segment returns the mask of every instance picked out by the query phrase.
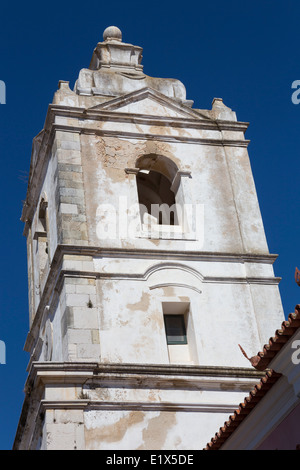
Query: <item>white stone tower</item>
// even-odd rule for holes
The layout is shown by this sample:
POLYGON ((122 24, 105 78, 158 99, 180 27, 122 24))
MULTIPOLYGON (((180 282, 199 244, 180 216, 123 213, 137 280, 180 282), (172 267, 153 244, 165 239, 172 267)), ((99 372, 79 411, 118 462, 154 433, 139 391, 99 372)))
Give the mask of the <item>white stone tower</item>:
POLYGON ((73 92, 66 81, 61 81, 47 112, 44 128, 33 141, 29 183, 22 216, 27 236, 30 326, 25 348, 30 355, 24 403, 13 449, 202 449, 261 376, 240 352, 239 343, 250 355, 256 353, 284 319, 278 287, 279 278, 274 277, 273 263, 277 256, 269 254, 247 150, 246 123, 237 121, 235 113, 218 98, 214 99, 211 110, 194 109, 182 83, 173 79, 153 78, 143 73, 142 48, 123 42, 119 28, 109 26, 94 51, 89 68, 81 70, 73 92))

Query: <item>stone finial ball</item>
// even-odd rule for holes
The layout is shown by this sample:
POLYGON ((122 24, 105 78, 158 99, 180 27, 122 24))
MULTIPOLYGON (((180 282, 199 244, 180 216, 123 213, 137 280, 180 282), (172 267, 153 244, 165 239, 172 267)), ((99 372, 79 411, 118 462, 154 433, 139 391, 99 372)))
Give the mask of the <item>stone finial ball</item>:
POLYGON ((118 27, 114 26, 110 26, 106 28, 103 34, 103 38, 105 42, 108 39, 112 39, 120 41, 122 41, 122 33, 120 29, 118 27))

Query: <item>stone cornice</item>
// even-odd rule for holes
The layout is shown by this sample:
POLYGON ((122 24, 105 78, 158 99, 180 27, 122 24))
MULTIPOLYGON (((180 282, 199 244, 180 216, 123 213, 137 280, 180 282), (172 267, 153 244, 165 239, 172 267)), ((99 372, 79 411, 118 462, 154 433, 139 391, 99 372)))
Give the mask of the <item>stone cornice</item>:
POLYGON ((56 257, 59 256, 59 252, 66 254, 90 256, 102 256, 116 258, 124 257, 145 258, 152 258, 156 256, 167 259, 178 259, 193 260, 210 261, 233 262, 244 262, 273 264, 278 256, 277 254, 263 253, 248 253, 220 252, 208 251, 210 252, 192 250, 188 251, 160 249, 139 249, 135 247, 122 248, 114 247, 88 246, 70 245, 58 245, 56 257))
MULTIPOLYGON (((207 130, 217 130, 215 131, 226 130, 235 131, 244 133, 250 124, 246 122, 242 122, 222 120, 215 120, 181 117, 168 117, 152 116, 140 114, 111 111, 100 109, 73 108, 60 105, 49 105, 49 112, 56 116, 80 119, 92 119, 96 121, 106 121, 125 123, 144 124, 148 124, 152 126, 156 126, 200 129, 207 130)), ((69 125, 70 132, 74 128, 69 125)))
POLYGON ((140 377, 142 375, 183 375, 226 377, 249 377, 260 378, 265 375, 265 371, 258 371, 252 368, 225 366, 199 366, 193 365, 171 364, 117 363, 89 361, 67 362, 58 362, 52 361, 42 362, 38 361, 32 363, 30 374, 37 372, 47 373, 52 371, 74 374, 78 376, 82 373, 85 380, 87 373, 97 377, 103 376, 100 374, 136 374, 140 377))
MULTIPOLYGON (((53 131, 76 132, 82 134, 95 135, 105 137, 117 137, 130 139, 151 140, 170 142, 196 144, 213 146, 248 147, 250 140, 231 139, 227 139, 222 136, 221 138, 209 138, 193 137, 178 135, 171 136, 171 135, 148 133, 132 132, 117 130, 112 130, 90 127, 71 126, 60 124, 52 124, 53 131)), ((187 128, 188 126, 171 125, 167 123, 148 120, 147 125, 152 126, 156 126, 180 128, 187 128)), ((212 128, 208 128, 189 126, 191 128, 197 129, 214 130, 220 134, 220 130, 226 130, 241 131, 241 129, 233 129, 216 127, 212 128)), ((127 121, 125 119, 120 123, 138 123, 131 118, 127 121)), ((111 121, 108 116, 104 119, 106 122, 111 121)), ((87 116, 86 119, 90 119, 87 116)))
POLYGON ((148 386, 157 380, 161 388, 168 388, 172 382, 172 387, 185 388, 188 382, 199 382, 219 389, 221 380, 224 384, 235 382, 237 388, 245 387, 264 376, 264 373, 251 368, 216 366, 208 366, 161 364, 106 363, 86 362, 80 362, 33 362, 30 368, 27 381, 25 388, 27 390, 36 381, 46 384, 56 384, 63 383, 87 385, 92 380, 94 384, 117 386, 121 386, 125 383, 134 386, 141 386, 141 384, 148 386))
POLYGON ((41 411, 60 409, 69 410, 67 409, 96 410, 110 410, 114 411, 118 410, 143 411, 164 411, 187 412, 207 412, 230 413, 235 410, 235 406, 224 403, 219 404, 207 403, 203 404, 199 403, 155 402, 115 402, 91 400, 81 399, 83 400, 75 400, 53 401, 41 400, 41 411))

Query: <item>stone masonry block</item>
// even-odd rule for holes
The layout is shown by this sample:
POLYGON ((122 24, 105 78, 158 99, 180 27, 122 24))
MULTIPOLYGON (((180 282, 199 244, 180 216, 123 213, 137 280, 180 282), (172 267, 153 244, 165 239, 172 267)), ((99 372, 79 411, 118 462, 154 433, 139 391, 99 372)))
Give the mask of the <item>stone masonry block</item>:
POLYGON ((60 211, 65 214, 78 214, 78 208, 76 204, 71 204, 61 203, 60 206, 60 211))
POLYGON ((62 149, 71 150, 80 150, 80 142, 66 141, 62 141, 61 143, 61 147, 62 149))
POLYGON ((74 324, 74 316, 72 307, 66 307, 62 316, 61 320, 61 324, 62 336, 64 337, 66 334, 69 328, 73 328, 74 324))
POLYGON ((61 233, 64 243, 66 243, 66 240, 70 240, 71 242, 70 241, 71 245, 73 241, 77 240, 81 240, 81 233, 80 231, 66 230, 63 229, 61 233))
POLYGON ((74 323, 74 328, 85 329, 95 329, 99 328, 97 308, 79 307, 73 307, 74 323))
POLYGON ((61 180, 68 181, 82 182, 82 173, 74 171, 68 170, 70 171, 59 171, 59 176, 61 180))
POLYGON ((100 343, 100 339, 99 330, 97 329, 93 330, 91 330, 92 339, 92 343, 94 344, 98 344, 100 343))
POLYGON ((60 187, 59 190, 61 196, 69 196, 73 197, 74 196, 78 198, 84 198, 84 189, 80 189, 68 188, 60 187))
MULTIPOLYGON (((93 278, 92 280, 90 279, 78 277, 67 277, 65 280, 65 284, 82 285, 89 285, 91 280, 93 283, 93 285, 95 285, 95 281, 93 278)), ((68 256, 72 256, 70 255, 65 255, 65 258, 66 260, 68 256)))
POLYGON ((77 346, 77 355, 78 359, 92 359, 99 360, 100 354, 100 349, 99 344, 80 344, 78 345, 77 346))
POLYGON ((83 411, 81 410, 62 410, 56 409, 58 410, 54 410, 54 420, 57 424, 61 423, 62 424, 70 423, 74 423, 78 424, 83 422, 83 411))
POLYGON ((70 196, 60 195, 59 198, 61 203, 73 203, 77 205, 78 206, 78 210, 80 213, 80 205, 83 205, 83 201, 82 197, 76 196, 70 196))
POLYGON ((87 344, 92 343, 92 335, 90 330, 84 329, 86 330, 78 329, 69 329, 68 332, 68 337, 69 343, 76 344, 83 343, 87 344))
POLYGON ((58 169, 59 171, 72 172, 76 172, 81 173, 83 172, 82 167, 81 165, 72 164, 62 163, 58 163, 58 169))
POLYGON ((74 293, 76 294, 67 294, 66 297, 66 304, 69 306, 75 306, 86 307, 90 299, 90 296, 87 294, 82 293, 80 294, 74 293))
POLYGON ((80 239, 80 238, 77 240, 66 238, 63 239, 62 243, 67 244, 67 245, 70 244, 76 246, 88 246, 89 244, 88 238, 86 236, 86 239, 80 239))
POLYGON ((55 423, 47 425, 47 450, 75 450, 84 449, 84 428, 83 424, 79 425, 74 423, 55 423))
POLYGON ((76 285, 75 290, 76 293, 79 294, 84 294, 95 295, 96 293, 95 286, 91 285, 76 285))
POLYGON ((80 135, 79 133, 71 132, 62 132, 64 133, 60 133, 58 140, 63 141, 67 141, 80 142, 80 135))
POLYGON ((70 180, 60 179, 59 182, 59 187, 62 188, 82 189, 84 188, 83 184, 82 182, 78 182, 74 181, 71 179, 70 180))

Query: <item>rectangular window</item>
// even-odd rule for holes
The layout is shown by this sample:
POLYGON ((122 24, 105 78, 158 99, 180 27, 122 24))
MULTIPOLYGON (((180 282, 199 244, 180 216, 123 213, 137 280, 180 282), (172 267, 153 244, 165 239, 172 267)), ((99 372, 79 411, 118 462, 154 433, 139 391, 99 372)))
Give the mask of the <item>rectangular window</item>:
POLYGON ((187 344, 187 339, 185 323, 184 314, 165 314, 164 317, 165 326, 167 342, 168 345, 172 345, 187 344))

